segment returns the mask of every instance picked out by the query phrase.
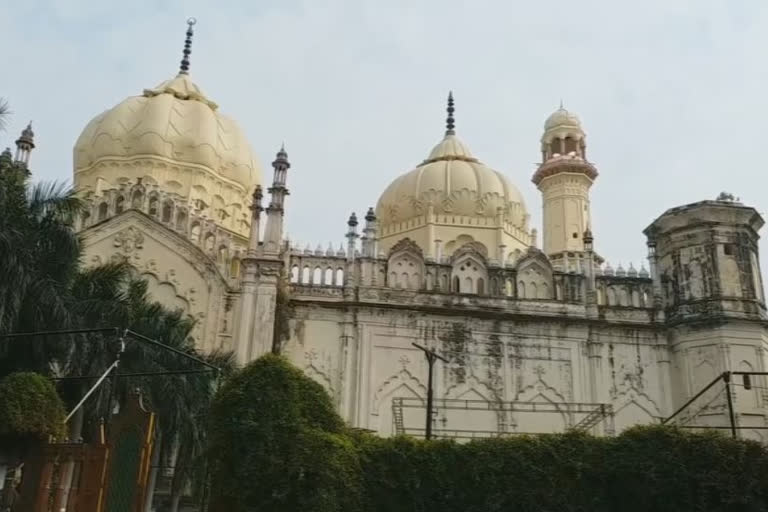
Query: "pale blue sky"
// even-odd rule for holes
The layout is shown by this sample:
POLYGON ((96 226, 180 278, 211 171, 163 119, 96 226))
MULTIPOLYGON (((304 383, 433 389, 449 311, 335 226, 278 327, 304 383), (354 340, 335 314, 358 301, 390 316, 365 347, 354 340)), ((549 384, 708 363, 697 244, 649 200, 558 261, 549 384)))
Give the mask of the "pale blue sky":
POLYGON ((176 74, 188 16, 198 17, 190 75, 223 110, 241 124, 263 166, 265 183, 272 179, 269 164, 283 139, 293 165, 288 178, 287 229, 293 240, 315 244, 341 243, 348 214, 372 206, 389 182, 421 161, 443 134, 445 93, 453 88, 457 104, 457 133, 483 162, 503 172, 523 192, 535 226, 540 224, 541 197, 530 181, 538 157, 542 123, 562 98, 566 107, 580 115, 588 135, 589 155, 601 173, 592 191, 592 208, 597 249, 614 265, 641 262, 647 253, 641 230, 667 208, 730 191, 763 213, 768 205, 768 180, 763 162, 768 112, 768 2, 691 0, 472 1, 437 0, 376 2, 367 0, 265 1, 130 1, 119 6, 103 0, 0 0, 0 46, 6 61, 0 79, 0 95, 10 101, 15 115, 0 142, 8 146, 30 118, 34 120, 37 145, 32 162, 35 175, 42 179, 70 180, 73 143, 89 119, 125 98, 176 74))

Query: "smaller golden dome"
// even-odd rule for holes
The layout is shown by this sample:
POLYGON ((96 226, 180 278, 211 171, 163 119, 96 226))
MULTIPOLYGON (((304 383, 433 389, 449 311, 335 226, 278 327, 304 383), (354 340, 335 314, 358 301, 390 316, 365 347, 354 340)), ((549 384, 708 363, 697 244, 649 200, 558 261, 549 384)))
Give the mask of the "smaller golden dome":
POLYGON ((549 116, 545 122, 544 127, 545 131, 547 131, 559 128, 572 128, 581 129, 581 121, 577 115, 567 110, 561 106, 561 107, 549 116))
POLYGON ((524 228, 527 222, 528 216, 522 193, 500 173, 485 165, 473 157, 468 147, 455 135, 447 134, 443 140, 434 147, 425 161, 413 170, 395 179, 382 194, 377 205, 377 217, 382 226, 394 223, 404 222, 424 214, 429 205, 435 213, 480 218, 494 218, 500 208, 512 224, 524 228))

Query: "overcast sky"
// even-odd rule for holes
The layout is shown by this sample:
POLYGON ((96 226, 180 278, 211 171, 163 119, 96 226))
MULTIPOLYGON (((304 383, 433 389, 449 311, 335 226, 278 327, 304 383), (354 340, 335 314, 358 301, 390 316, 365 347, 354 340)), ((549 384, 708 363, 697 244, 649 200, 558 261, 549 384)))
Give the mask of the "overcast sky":
MULTIPOLYGON (((0 44, 5 62, 0 77, 0 96, 9 99, 14 115, 0 142, 9 146, 29 119, 34 120, 37 147, 32 156, 33 171, 39 179, 71 180, 73 144, 86 123, 101 111, 176 74, 188 16, 198 18, 191 60, 191 76, 203 90, 242 126, 264 168, 263 182, 271 181, 270 163, 283 140, 292 164, 288 179, 287 230, 294 241, 340 244, 351 210, 361 214, 376 201, 388 183, 423 160, 444 132, 444 99, 450 88, 456 96, 457 133, 480 160, 505 174, 523 192, 535 227, 541 224, 541 197, 530 180, 537 161, 543 122, 561 101, 581 117, 588 136, 588 154, 600 172, 591 194, 596 249, 614 265, 642 262, 647 254, 642 229, 667 208, 731 192, 763 213, 768 205, 768 179, 762 151, 768 131, 768 3, 764 0, 701 0, 457 1, 451 0, 177 1, 135 0, 117 3, 101 0, 0 0, 0 44)), ((762 245, 764 270, 768 248, 762 245)))

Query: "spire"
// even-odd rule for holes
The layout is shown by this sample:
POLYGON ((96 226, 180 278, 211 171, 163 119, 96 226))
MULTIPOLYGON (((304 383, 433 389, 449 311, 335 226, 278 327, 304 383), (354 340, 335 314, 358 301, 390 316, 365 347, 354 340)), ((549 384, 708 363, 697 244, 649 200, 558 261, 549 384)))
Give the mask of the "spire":
POLYGON ((187 20, 188 28, 186 32, 186 37, 183 52, 183 56, 180 67, 179 74, 188 74, 190 63, 189 57, 191 53, 192 37, 194 33, 193 31, 193 27, 197 22, 195 18, 192 17, 187 20))
POLYGON ((452 91, 449 92, 447 104, 446 135, 455 135, 455 120, 453 116, 455 110, 454 105, 454 101, 452 91))
POLYGON ((261 185, 257 185, 253 193, 252 197, 253 201, 250 207, 253 212, 253 217, 259 217, 263 209, 262 205, 263 193, 261 185))
POLYGON ((563 101, 561 97, 559 105, 559 110, 565 110, 564 107, 563 101))

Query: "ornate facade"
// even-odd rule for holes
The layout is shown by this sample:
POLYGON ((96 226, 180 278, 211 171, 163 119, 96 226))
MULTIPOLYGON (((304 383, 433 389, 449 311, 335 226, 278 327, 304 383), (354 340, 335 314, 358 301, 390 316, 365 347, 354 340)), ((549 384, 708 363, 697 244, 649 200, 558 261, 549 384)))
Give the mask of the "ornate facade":
MULTIPOLYGON (((273 349, 284 354, 325 387, 350 425, 382 433, 424 433, 427 363, 415 343, 432 348, 449 361, 435 365, 435 410, 432 419, 436 435, 459 438, 580 429, 609 435, 631 425, 661 421, 724 370, 766 371, 766 309, 758 257, 758 232, 764 222, 755 210, 726 196, 668 210, 646 228, 650 267, 612 268, 594 248, 599 239, 591 231, 589 191, 599 174, 587 157, 586 135, 578 117, 561 107, 546 120, 541 143, 542 161, 532 178, 544 198, 540 247, 521 193, 502 173, 483 164, 456 135, 453 98, 449 97, 447 130, 420 166, 396 178, 360 221, 352 213, 343 245, 300 249, 282 236, 290 165, 284 148, 276 154, 272 186, 262 192, 261 172, 241 131, 189 78, 191 26, 179 75, 98 115, 85 129, 74 147, 74 182, 91 206, 80 225, 90 264, 125 257, 149 281, 155 298, 196 318, 195 338, 201 350, 234 350, 241 365, 273 349)), ((739 426, 768 427, 764 386, 732 388, 739 426)), ((725 394, 721 393, 702 406, 695 421, 725 426, 725 394)), ((740 434, 762 439, 764 430, 754 429, 740 434)))

